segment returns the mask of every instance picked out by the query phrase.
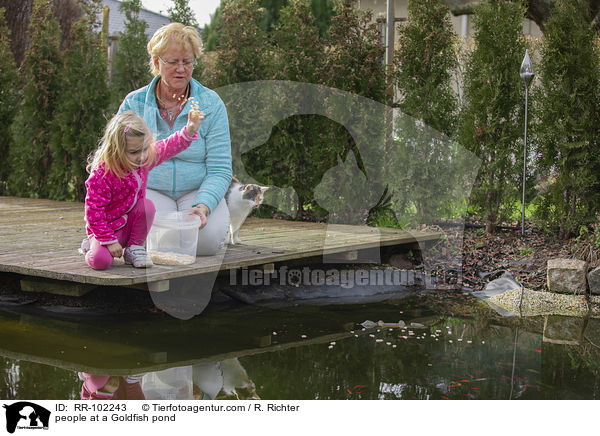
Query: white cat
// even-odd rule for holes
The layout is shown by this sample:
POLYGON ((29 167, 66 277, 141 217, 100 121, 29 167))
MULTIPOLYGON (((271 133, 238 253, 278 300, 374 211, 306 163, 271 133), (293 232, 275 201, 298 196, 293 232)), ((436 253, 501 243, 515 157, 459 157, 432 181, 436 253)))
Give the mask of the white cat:
POLYGON ((231 220, 227 240, 228 244, 233 245, 241 243, 238 233, 240 228, 252 210, 258 207, 263 201, 265 191, 270 188, 252 184, 243 184, 233 177, 230 186, 225 196, 226 201, 229 211, 231 220))

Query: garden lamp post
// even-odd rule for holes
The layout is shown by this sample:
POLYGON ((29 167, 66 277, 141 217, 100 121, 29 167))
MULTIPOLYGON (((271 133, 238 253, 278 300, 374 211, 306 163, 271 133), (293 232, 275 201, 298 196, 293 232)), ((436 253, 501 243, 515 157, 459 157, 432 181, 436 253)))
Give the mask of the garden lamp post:
MULTIPOLYGON (((521 233, 524 237, 525 198, 526 165, 527 161, 527 117, 528 95, 528 88, 534 76, 533 67, 527 49, 520 68, 520 75, 525 85, 526 90, 525 97, 525 111, 524 156, 523 169, 522 192, 522 212, 521 233)), ((524 289, 523 285, 521 285, 521 293, 519 303, 519 313, 522 317, 522 304, 524 289)))
POLYGON ((533 67, 527 49, 520 68, 520 75, 525 85, 525 111, 524 144, 524 163, 523 168, 522 191, 522 216, 521 229, 522 237, 524 234, 525 201, 526 162, 527 156, 527 120, 528 98, 528 88, 534 76, 533 67))

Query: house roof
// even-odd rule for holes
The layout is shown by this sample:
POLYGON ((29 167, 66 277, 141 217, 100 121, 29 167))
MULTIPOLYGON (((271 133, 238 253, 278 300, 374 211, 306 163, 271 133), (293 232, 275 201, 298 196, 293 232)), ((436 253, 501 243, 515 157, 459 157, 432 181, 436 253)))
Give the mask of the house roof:
MULTIPOLYGON (((126 16, 119 11, 120 1, 116 0, 103 0, 103 6, 108 6, 110 11, 109 14, 109 27, 108 29, 109 37, 119 37, 121 32, 125 32, 125 24, 126 16)), ((146 35, 150 38, 158 28, 170 22, 169 17, 142 8, 140 11, 139 17, 148 24, 146 31, 146 35)))

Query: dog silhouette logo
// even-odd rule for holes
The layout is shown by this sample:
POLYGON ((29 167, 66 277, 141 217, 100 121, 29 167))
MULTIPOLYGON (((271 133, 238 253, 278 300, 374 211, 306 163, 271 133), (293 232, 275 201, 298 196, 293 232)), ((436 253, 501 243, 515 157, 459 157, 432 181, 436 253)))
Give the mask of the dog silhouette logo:
POLYGON ((2 405, 6 410, 6 428, 9 433, 14 433, 17 428, 22 429, 48 429, 51 412, 43 407, 31 402, 19 402, 9 405, 2 405))

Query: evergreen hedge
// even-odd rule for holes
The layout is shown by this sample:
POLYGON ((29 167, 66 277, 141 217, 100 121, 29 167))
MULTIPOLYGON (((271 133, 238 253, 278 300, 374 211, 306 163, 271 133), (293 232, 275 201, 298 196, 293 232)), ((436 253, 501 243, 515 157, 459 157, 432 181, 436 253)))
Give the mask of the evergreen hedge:
POLYGON ((13 139, 9 155, 10 174, 8 178, 8 193, 18 196, 40 198, 48 198, 51 186, 48 181, 52 160, 50 145, 51 128, 63 81, 63 56, 60 50, 60 27, 53 13, 51 0, 34 0, 29 28, 30 44, 21 67, 21 74, 24 82, 23 97, 17 110, 16 116, 11 128, 13 139))
MULTIPOLYGON (((29 28, 30 44, 18 74, 10 53, 8 35, 0 10, 0 53, 5 61, 0 68, 0 157, 5 163, 0 171, 0 194, 73 200, 83 199, 86 157, 96 146, 106 121, 125 94, 149 82, 144 22, 135 21, 139 0, 123 1, 129 23, 114 62, 118 73, 113 79, 110 110, 106 61, 95 20, 85 17, 73 25, 68 46, 60 49, 60 28, 52 12, 51 0, 35 0, 29 28)), ((410 1, 409 21, 399 29, 401 43, 396 56, 394 79, 401 93, 400 110, 422 122, 423 126, 453 137, 482 159, 482 167, 470 201, 485 217, 490 231, 520 203, 524 88, 518 73, 526 45, 522 34, 523 6, 518 2, 491 0, 476 7, 474 47, 468 56, 463 107, 457 112, 457 100, 450 86, 451 72, 456 66, 447 9, 440 0, 410 1)), ((204 83, 214 88, 258 80, 289 80, 317 84, 346 91, 385 104, 391 103, 388 72, 382 62, 384 53, 379 31, 369 15, 355 9, 351 0, 267 2, 258 0, 224 0, 214 21, 219 24, 214 66, 204 73, 204 83), (263 7, 277 8, 277 15, 263 7)), ((555 225, 562 238, 575 234, 579 228, 597 222, 600 208, 600 158, 598 152, 600 73, 595 30, 591 27, 588 6, 584 0, 557 0, 545 30, 538 86, 533 87, 530 123, 531 152, 537 158, 529 176, 548 177, 550 188, 537 199, 538 218, 555 225)), ((324 116, 293 116, 278 123, 266 144, 245 154, 240 162, 234 161, 234 172, 243 168, 262 183, 292 187, 298 193, 301 207, 319 211, 314 192, 316 186, 330 184, 334 194, 339 174, 343 173, 350 183, 339 187, 340 200, 353 193, 352 178, 363 180, 370 171, 347 130, 324 116)), ((418 170, 420 160, 440 159, 439 173, 421 175, 432 182, 421 192, 413 188, 418 173, 405 170, 404 181, 398 173, 385 173, 388 161, 378 160, 390 186, 379 200, 380 207, 395 194, 411 191, 415 200, 399 206, 419 208, 424 216, 439 213, 443 206, 425 198, 444 184, 453 184, 441 162, 457 159, 453 151, 443 156, 405 154, 407 168, 418 170)), ((399 157, 412 149, 404 137, 388 145, 383 159, 399 157)), ((101 0, 79 0, 89 17, 95 17, 101 0)), ((188 0, 178 0, 173 14, 185 13, 188 0)), ((374 154, 382 144, 372 144, 374 154)), ((364 122, 357 113, 356 123, 364 122)), ((248 117, 261 116, 250 111, 248 117)))
POLYGON ((108 85, 107 62, 96 19, 102 5, 101 0, 88 0, 81 4, 86 14, 71 27, 71 45, 63 54, 64 68, 61 75, 60 90, 57 105, 51 125, 50 146, 52 154, 52 163, 48 186, 49 197, 54 199, 83 201, 85 197, 84 183, 88 175, 86 169, 87 158, 96 148, 109 116, 107 112, 110 97, 108 85))
POLYGON ((538 208, 538 217, 551 226, 562 239, 577 234, 580 227, 597 222, 600 209, 600 158, 598 133, 600 129, 600 60, 595 29, 591 23, 589 5, 583 0, 558 0, 548 21, 542 51, 542 59, 540 69, 541 95, 539 107, 539 122, 536 126, 539 148, 538 171, 552 181, 538 208))
POLYGON ((5 20, 5 9, 0 7, 0 59, 4 59, 0 64, 0 162, 4 162, 0 167, 0 195, 7 192, 7 180, 10 173, 10 168, 8 164, 9 158, 9 153, 12 143, 12 137, 10 133, 10 129, 15 115, 18 101, 21 96, 20 89, 20 80, 18 71, 16 67, 14 57, 10 47, 10 32, 5 20))
POLYGON ((152 78, 149 68, 148 56, 146 47, 148 39, 145 33, 149 25, 138 16, 142 5, 140 0, 122 0, 118 10, 125 15, 125 30, 120 36, 118 48, 113 59, 114 66, 113 70, 115 73, 111 79, 112 105, 115 113, 125 96, 130 92, 146 85, 152 78))

